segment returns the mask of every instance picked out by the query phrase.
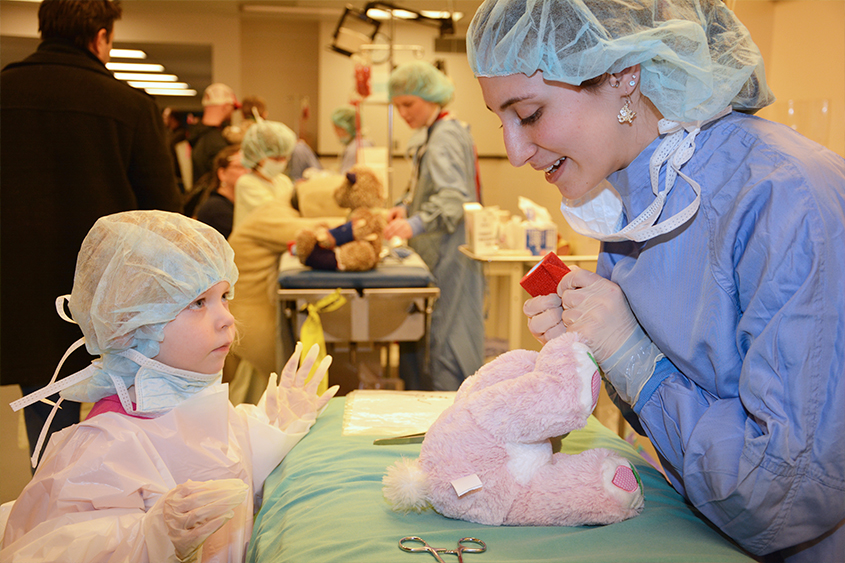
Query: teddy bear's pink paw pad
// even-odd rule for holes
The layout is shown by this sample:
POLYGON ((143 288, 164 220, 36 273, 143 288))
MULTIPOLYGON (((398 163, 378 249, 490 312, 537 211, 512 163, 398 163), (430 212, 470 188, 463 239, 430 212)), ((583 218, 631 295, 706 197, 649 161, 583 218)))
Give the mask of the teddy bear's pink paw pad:
POLYGON ((639 482, 632 468, 628 466, 619 466, 616 470, 612 482, 615 486, 629 493, 635 492, 639 487, 639 482))
POLYGON ((592 410, 596 407, 599 395, 601 383, 601 378, 597 369, 593 374, 591 383, 592 399, 592 410))

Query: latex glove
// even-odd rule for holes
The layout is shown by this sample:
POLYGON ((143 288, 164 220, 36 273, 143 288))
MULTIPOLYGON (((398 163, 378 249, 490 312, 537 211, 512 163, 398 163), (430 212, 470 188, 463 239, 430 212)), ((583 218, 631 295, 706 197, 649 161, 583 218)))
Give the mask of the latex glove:
POLYGON ((169 539, 173 543, 178 560, 182 562, 191 562, 199 560, 202 545, 208 537, 223 526, 234 514, 234 509, 245 501, 249 490, 248 485, 239 479, 224 479, 201 482, 188 481, 175 487, 164 496, 163 516, 169 539))
POLYGON ((664 356, 647 336, 635 318, 621 289, 617 284, 590 271, 576 267, 560 281, 557 290, 563 308, 562 323, 568 331, 578 332, 585 339, 601 368, 622 399, 631 405, 635 404, 640 392, 654 371, 656 362, 664 356))
POLYGON ((388 223, 383 232, 385 238, 389 239, 397 236, 405 240, 409 240, 413 235, 413 230, 407 219, 397 218, 388 223))
POLYGON ((294 352, 283 369, 282 376, 278 381, 275 373, 270 376, 267 387, 257 406, 266 413, 271 424, 284 431, 288 429, 293 423, 298 422, 296 431, 307 430, 313 423, 332 397, 338 392, 340 386, 333 386, 318 397, 316 392, 332 361, 332 356, 325 356, 307 385, 305 381, 313 366, 319 351, 319 345, 313 345, 298 370, 297 368, 303 345, 298 341, 294 352))
POLYGON ((560 296, 556 293, 546 295, 542 295, 529 299, 524 303, 523 312, 528 318, 528 328, 532 335, 543 344, 567 331, 562 321, 563 309, 560 296))
POLYGON ((388 210, 386 218, 387 222, 389 223, 396 219, 407 219, 407 210, 405 206, 400 205, 392 208, 388 210))
POLYGON ((557 290, 563 307, 562 321, 568 331, 577 331, 586 339, 596 360, 601 363, 611 357, 630 336, 638 324, 620 287, 612 281, 606 279, 591 271, 580 268, 575 268, 559 282, 557 290))

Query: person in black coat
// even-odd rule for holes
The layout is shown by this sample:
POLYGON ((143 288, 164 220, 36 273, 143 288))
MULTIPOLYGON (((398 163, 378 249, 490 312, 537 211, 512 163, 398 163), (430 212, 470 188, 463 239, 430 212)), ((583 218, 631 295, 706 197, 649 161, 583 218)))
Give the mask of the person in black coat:
MULTIPOLYGON (((182 210, 159 111, 151 97, 115 79, 105 67, 113 41, 113 22, 122 15, 118 1, 43 0, 38 13, 42 42, 35 53, 21 62, 10 64, 0 72, 0 219, 0 384, 19 384, 25 394, 47 384, 64 351, 78 338, 78 329, 58 318, 55 299, 72 287, 77 252, 86 233, 100 216, 133 209, 182 210)), ((24 409, 31 450, 34 446, 45 418, 37 412, 41 403, 24 409)), ((69 404, 60 410, 52 426, 53 431, 78 421, 80 409, 69 404)), ((69 374, 90 363, 90 356, 78 351, 64 366, 69 374)))

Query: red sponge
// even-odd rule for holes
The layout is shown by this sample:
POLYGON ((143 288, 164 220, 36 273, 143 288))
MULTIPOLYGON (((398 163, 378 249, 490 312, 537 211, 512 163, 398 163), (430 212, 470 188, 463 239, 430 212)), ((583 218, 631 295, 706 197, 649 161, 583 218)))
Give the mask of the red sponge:
POLYGON ((520 281, 520 285, 533 297, 555 293, 558 284, 564 275, 566 275, 570 270, 560 259, 555 253, 549 252, 545 257, 528 272, 520 281))

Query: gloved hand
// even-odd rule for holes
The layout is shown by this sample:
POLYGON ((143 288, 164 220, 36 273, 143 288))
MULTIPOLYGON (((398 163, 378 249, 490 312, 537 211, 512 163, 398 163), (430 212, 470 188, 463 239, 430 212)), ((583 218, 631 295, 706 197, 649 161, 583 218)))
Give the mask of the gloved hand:
POLYGON ((163 514, 168 536, 175 548, 177 558, 181 562, 191 562, 199 560, 202 545, 208 537, 223 526, 234 514, 233 510, 245 501, 249 490, 248 485, 239 479, 223 479, 201 482, 188 481, 176 486, 164 496, 163 514))
POLYGON ((556 292, 548 295, 542 295, 528 299, 524 304, 523 311, 528 318, 528 327, 530 332, 540 343, 544 344, 550 340, 566 332, 566 328, 562 322, 563 309, 560 297, 556 292))
POLYGON ((587 343, 605 375, 623 400, 631 405, 635 404, 640 392, 654 371, 656 362, 664 356, 647 336, 635 318, 621 289, 618 285, 588 270, 573 267, 571 272, 562 279, 557 289, 563 307, 562 322, 566 330, 580 333, 587 343))
POLYGON ((404 240, 409 240, 413 235, 413 230, 407 219, 398 218, 389 222, 385 227, 383 233, 384 237, 389 240, 394 237, 398 237, 404 240))
POLYGON ((398 205, 388 210, 386 218, 387 222, 389 223, 396 219, 407 219, 407 208, 402 205, 398 205))
POLYGON ((591 271, 576 267, 559 282, 557 290, 563 307, 562 321, 567 330, 579 332, 587 341, 595 358, 600 364, 612 356, 631 335, 638 324, 620 287, 612 281, 606 279, 591 271))
POLYGON ((332 361, 332 356, 325 356, 308 384, 304 383, 314 364, 319 351, 319 345, 313 345, 297 371, 303 343, 299 342, 284 368, 277 385, 277 374, 271 374, 267 387, 258 404, 258 408, 266 413, 271 424, 284 431, 288 429, 292 423, 299 421, 299 426, 306 426, 296 431, 307 430, 332 397, 338 392, 340 386, 333 386, 318 397, 316 392, 332 361))

